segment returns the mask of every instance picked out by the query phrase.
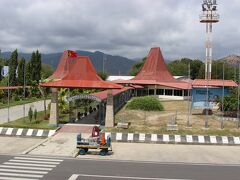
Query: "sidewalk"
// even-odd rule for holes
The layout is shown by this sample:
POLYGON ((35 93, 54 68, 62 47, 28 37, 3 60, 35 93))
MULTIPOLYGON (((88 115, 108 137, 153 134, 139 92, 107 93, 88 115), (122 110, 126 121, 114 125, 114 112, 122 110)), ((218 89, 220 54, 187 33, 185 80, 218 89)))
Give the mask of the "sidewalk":
MULTIPOLYGON (((13 121, 23 117, 23 105, 16 105, 18 106, 13 106, 9 108, 9 117, 10 121, 13 121)), ((33 109, 37 109, 37 111, 43 111, 44 109, 44 102, 43 100, 35 102, 26 104, 25 105, 25 117, 27 116, 29 108, 32 107, 33 109)), ((0 124, 2 124, 8 122, 8 108, 2 108, 4 109, 0 109, 0 124)), ((50 104, 50 100, 46 100, 46 106, 49 102, 50 104)))

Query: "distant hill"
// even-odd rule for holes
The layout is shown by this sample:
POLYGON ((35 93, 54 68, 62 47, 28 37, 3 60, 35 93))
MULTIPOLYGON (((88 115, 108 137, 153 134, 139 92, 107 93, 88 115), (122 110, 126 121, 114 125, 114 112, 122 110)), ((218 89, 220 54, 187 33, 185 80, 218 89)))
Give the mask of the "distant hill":
POLYGON ((222 60, 226 62, 231 65, 236 66, 240 63, 240 56, 236 55, 231 55, 227 56, 219 60, 222 60))
MULTIPOLYGON (((137 62, 121 56, 115 56, 107 54, 105 54, 99 51, 94 52, 84 51, 79 50, 77 51, 78 55, 86 56, 90 57, 94 66, 97 71, 102 71, 103 69, 103 58, 105 59, 104 62, 104 70, 110 74, 111 75, 128 75, 129 72, 132 65, 137 62)), ((49 64, 55 69, 57 66, 62 53, 51 53, 47 54, 42 54, 42 62, 46 64, 49 64)), ((23 57, 28 60, 31 58, 31 53, 23 53, 19 52, 19 58, 23 57)), ((1 52, 1 57, 5 58, 9 58, 11 54, 11 52, 1 52)))

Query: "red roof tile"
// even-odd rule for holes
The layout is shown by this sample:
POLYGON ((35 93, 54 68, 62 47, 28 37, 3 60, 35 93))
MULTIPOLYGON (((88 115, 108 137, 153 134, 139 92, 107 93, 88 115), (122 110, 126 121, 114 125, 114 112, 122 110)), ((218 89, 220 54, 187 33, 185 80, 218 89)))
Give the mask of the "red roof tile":
POLYGON ((156 48, 151 48, 151 49, 145 62, 141 70, 132 80, 153 80, 161 82, 162 81, 173 81, 173 82, 177 81, 172 75, 169 71, 164 61, 161 51, 159 47, 154 47, 156 48))
MULTIPOLYGON (((108 99, 107 98, 108 91, 106 90, 104 91, 97 92, 95 93, 90 94, 94 96, 95 96, 101 99, 102 100, 108 99)), ((129 90, 127 89, 132 89, 132 87, 124 87, 121 89, 113 89, 112 92, 113 96, 114 96, 120 93, 129 90)))
POLYGON ((122 86, 111 82, 107 82, 102 80, 97 74, 91 62, 89 57, 85 56, 77 56, 76 52, 68 50, 64 51, 57 68, 53 74, 53 75, 48 78, 49 82, 43 83, 40 85, 45 87, 66 88, 71 88, 69 87, 76 88, 91 88, 95 89, 99 88, 104 89, 111 89, 122 88, 122 86))
POLYGON ((119 84, 123 84, 144 85, 158 85, 163 86, 180 89, 191 89, 191 85, 187 82, 179 81, 181 80, 176 80, 169 71, 164 61, 161 51, 159 47, 154 47, 156 48, 151 48, 151 49, 141 71, 134 78, 130 80, 121 80, 111 81, 119 84))
POLYGON ((238 85, 232 80, 223 80, 225 81, 218 79, 213 79, 206 81, 208 80, 202 79, 195 79, 194 81, 193 79, 192 86, 195 87, 201 87, 201 86, 203 87, 208 85, 208 86, 223 87, 221 86, 231 87, 235 87, 238 85))

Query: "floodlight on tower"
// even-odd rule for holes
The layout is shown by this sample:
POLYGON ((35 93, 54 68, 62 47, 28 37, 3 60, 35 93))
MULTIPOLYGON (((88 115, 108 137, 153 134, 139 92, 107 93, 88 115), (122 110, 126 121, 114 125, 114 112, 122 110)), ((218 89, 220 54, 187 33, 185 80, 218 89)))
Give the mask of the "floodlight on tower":
POLYGON ((215 23, 219 22, 219 15, 217 12, 217 1, 215 0, 203 0, 202 7, 202 13, 200 16, 200 22, 206 24, 206 50, 205 69, 205 79, 211 79, 212 65, 212 24, 215 23))

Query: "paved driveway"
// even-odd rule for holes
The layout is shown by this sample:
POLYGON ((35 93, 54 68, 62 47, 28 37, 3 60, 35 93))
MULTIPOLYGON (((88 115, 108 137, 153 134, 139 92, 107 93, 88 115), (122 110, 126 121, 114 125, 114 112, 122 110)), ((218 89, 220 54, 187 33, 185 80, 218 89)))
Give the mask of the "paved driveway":
MULTIPOLYGON (((9 117, 10 121, 14 121, 15 120, 23 117, 23 110, 24 106, 22 105, 18 105, 9 108, 9 117)), ((37 109, 37 111, 43 111, 44 109, 44 101, 42 100, 43 101, 39 101, 31 103, 25 104, 25 116, 27 116, 29 108, 32 107, 33 109, 37 109)), ((0 124, 4 123, 8 121, 8 108, 2 108, 4 109, 0 109, 0 124)), ((50 100, 45 101, 47 102, 46 104, 50 103, 50 100)))

